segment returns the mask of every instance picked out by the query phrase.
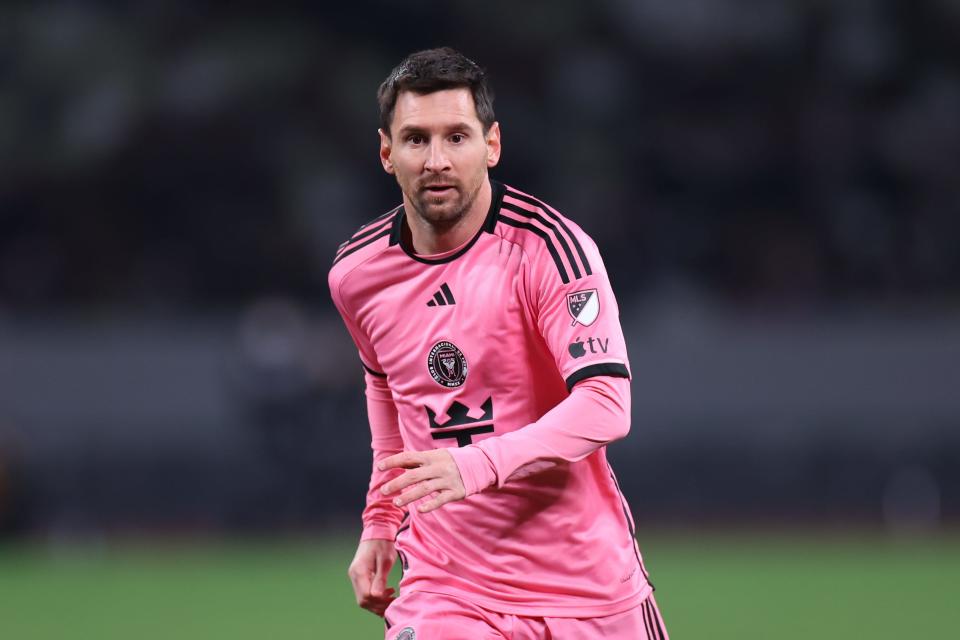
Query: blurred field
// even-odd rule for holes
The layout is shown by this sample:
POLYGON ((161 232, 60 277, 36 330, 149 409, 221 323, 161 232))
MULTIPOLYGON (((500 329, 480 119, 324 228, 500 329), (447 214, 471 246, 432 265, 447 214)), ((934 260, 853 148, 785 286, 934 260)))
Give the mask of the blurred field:
MULTIPOLYGON (((353 543, 345 539, 303 541, 187 542, 177 544, 35 545, 0 546, 0 638, 7 639, 249 638, 379 638, 383 630, 380 620, 355 608, 345 574, 353 543)), ((960 536, 897 541, 875 535, 773 534, 644 534, 642 544, 657 590, 657 596, 672 638, 769 638, 773 639, 953 637, 960 619, 955 602, 960 594, 960 536)))

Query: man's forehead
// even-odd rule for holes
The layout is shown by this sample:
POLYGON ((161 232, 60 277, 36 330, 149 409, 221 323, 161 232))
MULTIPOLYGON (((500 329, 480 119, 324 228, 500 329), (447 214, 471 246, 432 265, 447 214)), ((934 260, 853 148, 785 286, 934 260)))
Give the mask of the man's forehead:
POLYGON ((398 129, 407 126, 425 127, 430 126, 440 126, 457 121, 480 126, 472 94, 468 88, 453 88, 424 94, 411 91, 404 91, 398 94, 394 112, 393 127, 398 129))

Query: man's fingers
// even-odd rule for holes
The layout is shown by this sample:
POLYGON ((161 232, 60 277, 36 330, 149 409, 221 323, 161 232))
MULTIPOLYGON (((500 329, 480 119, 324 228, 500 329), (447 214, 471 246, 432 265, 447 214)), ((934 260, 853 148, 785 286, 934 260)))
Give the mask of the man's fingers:
POLYGON ((361 541, 347 572, 355 594, 357 604, 364 609, 371 611, 381 616, 394 597, 394 589, 386 587, 386 582, 395 560, 395 546, 393 540, 373 539, 361 541))
POLYGON ((381 595, 377 596, 369 595, 362 599, 361 606, 367 608, 370 606, 374 606, 379 603, 384 603, 388 604, 392 600, 395 593, 395 589, 391 587, 385 589, 381 595))
POLYGON ((381 493, 388 495, 403 490, 409 486, 422 481, 430 477, 431 473, 423 467, 409 469, 396 478, 381 487, 381 493))
POLYGON ((350 576, 354 589, 357 602, 360 606, 364 606, 364 603, 371 592, 371 574, 365 571, 351 572, 350 576))
POLYGON ((436 509, 449 502, 451 502, 457 499, 455 492, 449 490, 440 492, 435 496, 429 500, 425 501, 418 506, 418 511, 421 513, 428 513, 436 509))
POLYGON ((417 452, 401 452, 383 460, 377 465, 381 471, 394 468, 413 468, 423 465, 422 455, 417 452))
POLYGON ((435 480, 422 482, 403 493, 394 500, 394 504, 401 507, 411 503, 440 489, 440 483, 435 480))
POLYGON ((420 452, 405 452, 389 457, 380 463, 380 469, 397 468, 404 468, 408 470, 381 487, 381 491, 385 496, 399 491, 403 491, 393 502, 400 508, 435 492, 438 494, 420 505, 418 509, 421 513, 427 513, 445 504, 465 497, 465 492, 459 470, 448 451, 443 448, 430 451, 420 452))
POLYGON ((395 591, 391 588, 385 592, 383 596, 378 598, 370 597, 366 598, 359 603, 362 608, 382 617, 390 604, 395 599, 394 595, 395 591))
POLYGON ((383 596, 387 589, 387 579, 393 562, 381 553, 376 559, 375 571, 371 585, 370 594, 375 597, 383 596))

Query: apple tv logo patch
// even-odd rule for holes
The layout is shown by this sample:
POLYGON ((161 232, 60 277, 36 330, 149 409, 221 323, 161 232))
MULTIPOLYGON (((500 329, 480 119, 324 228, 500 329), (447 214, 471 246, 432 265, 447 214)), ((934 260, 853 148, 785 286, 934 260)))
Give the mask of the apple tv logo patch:
POLYGON ((593 354, 600 353, 607 353, 609 343, 609 339, 602 339, 590 337, 585 344, 582 340, 578 338, 573 342, 568 345, 568 351, 573 358, 580 358, 586 355, 588 352, 593 354), (599 351, 595 348, 599 346, 599 351))

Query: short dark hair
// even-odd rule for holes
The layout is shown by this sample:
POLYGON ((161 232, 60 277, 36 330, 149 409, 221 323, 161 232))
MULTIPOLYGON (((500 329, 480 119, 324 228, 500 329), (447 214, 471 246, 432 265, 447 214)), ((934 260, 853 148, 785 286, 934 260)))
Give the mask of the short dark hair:
POLYGON ((493 93, 484 71, 474 62, 459 52, 449 47, 442 47, 413 53, 396 66, 380 86, 377 94, 381 128, 388 137, 399 92, 408 91, 420 94, 427 94, 443 90, 464 87, 470 89, 478 116, 485 134, 495 121, 493 106, 493 93))

